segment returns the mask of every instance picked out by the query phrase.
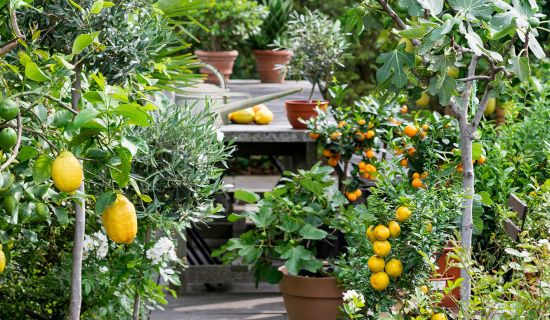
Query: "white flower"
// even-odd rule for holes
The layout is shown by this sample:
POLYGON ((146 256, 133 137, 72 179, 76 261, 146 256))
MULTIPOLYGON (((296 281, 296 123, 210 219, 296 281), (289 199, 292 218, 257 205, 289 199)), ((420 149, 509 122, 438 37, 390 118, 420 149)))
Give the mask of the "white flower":
POLYGON ((177 261, 178 259, 173 242, 167 237, 161 237, 155 244, 154 246, 146 251, 146 257, 151 260, 152 260, 153 264, 158 264, 166 260, 171 261, 177 261))
POLYGON ((83 258, 85 261, 89 256, 91 251, 96 250, 96 259, 101 259, 105 258, 108 252, 108 241, 106 236, 100 231, 98 231, 91 235, 85 235, 83 245, 83 258))
POLYGON ((109 270, 108 269, 106 266, 100 266, 99 269, 100 272, 105 273, 109 270))
POLYGON ((363 295, 354 290, 349 290, 345 292, 343 296, 343 300, 346 302, 352 302, 356 300, 364 304, 365 300, 363 295))
POLYGON ((224 140, 225 135, 224 134, 222 131, 218 130, 216 130, 217 140, 218 142, 222 143, 224 140))

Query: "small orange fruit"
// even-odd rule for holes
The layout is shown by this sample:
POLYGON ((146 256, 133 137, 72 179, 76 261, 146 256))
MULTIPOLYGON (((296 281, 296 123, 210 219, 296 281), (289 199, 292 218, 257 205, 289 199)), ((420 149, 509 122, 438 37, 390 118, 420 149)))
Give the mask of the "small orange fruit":
POLYGON ((456 171, 459 172, 463 172, 463 168, 462 164, 458 164, 456 167, 456 171))
POLYGON ((416 172, 414 174, 413 172, 412 178, 415 179, 419 179, 420 178, 420 174, 416 172))
POLYGON ((364 168, 364 171, 368 173, 372 173, 371 174, 376 172, 377 170, 375 166, 371 164, 366 164, 364 168))
POLYGON ((365 140, 366 136, 361 132, 356 132, 355 135, 354 134, 356 140, 361 141, 365 140))
POLYGON ((400 155, 403 154, 403 150, 402 150, 398 148, 397 148, 395 149, 394 150, 394 151, 396 155, 400 155))
POLYGON ((310 131, 309 136, 311 139, 316 140, 318 139, 320 135, 317 133, 311 132, 310 131))
POLYGON ((331 157, 328 161, 329 162, 327 162, 329 166, 333 167, 337 166, 338 163, 338 159, 334 158, 335 157, 331 157))
POLYGON ((407 149, 407 153, 411 156, 415 154, 416 152, 416 148, 412 147, 410 147, 407 149))
POLYGON ((331 140, 336 141, 334 140, 339 140, 341 138, 342 134, 341 132, 333 132, 330 136, 331 140))
POLYGON ((389 283, 389 276, 384 272, 378 272, 371 275, 370 280, 371 286, 377 291, 382 291, 386 289, 388 287, 389 283))
POLYGON ((413 187, 418 189, 419 188, 426 188, 426 187, 422 181, 421 179, 413 179, 412 183, 411 184, 413 187))
POLYGON ((326 149, 324 149, 323 152, 323 156, 328 158, 333 156, 333 154, 330 150, 326 149))
POLYGON ((478 158, 477 163, 481 165, 485 163, 487 159, 486 158, 484 155, 481 155, 479 159, 478 158))
POLYGON ((390 235, 390 231, 386 226, 382 225, 379 225, 374 228, 374 235, 376 239, 376 240, 381 241, 387 240, 388 239, 390 235))
POLYGON ((423 139, 427 137, 427 132, 426 131, 422 131, 420 134, 421 139, 423 139))
POLYGON ((389 254, 391 250, 391 244, 386 240, 380 241, 376 240, 378 241, 374 241, 373 246, 373 250, 375 254, 381 257, 385 257, 385 256, 389 255, 389 254))
POLYGON ((398 222, 396 221, 390 221, 388 224, 388 228, 390 232, 390 236, 391 238, 395 238, 399 236, 401 232, 401 228, 398 222))
POLYGON ((417 134, 419 130, 416 126, 408 125, 407 125, 404 130, 404 133, 409 137, 413 137, 417 134))
POLYGON ((428 221, 426 225, 426 231, 431 232, 433 228, 432 223, 428 221))
POLYGON ((349 201, 354 202, 357 200, 357 196, 353 193, 346 193, 346 196, 349 201))
POLYGON ((374 236, 374 228, 373 226, 369 226, 366 231, 366 235, 368 240, 372 243, 376 240, 374 236))
POLYGON ((400 160, 400 162, 401 166, 406 167, 408 166, 408 162, 407 158, 404 158, 400 160))
POLYGON ((361 197, 362 193, 363 192, 359 189, 356 189, 354 192, 354 193, 357 198, 361 197))
POLYGON ((367 140, 368 139, 372 139, 375 135, 375 132, 372 130, 368 130, 365 136, 367 140))
POLYGON ((388 275, 393 278, 397 278, 401 275, 403 270, 403 266, 400 260, 396 259, 392 259, 387 262, 385 266, 385 270, 388 275))
POLYGON ((381 257, 374 255, 368 259, 368 263, 369 270, 375 273, 384 271, 385 263, 384 259, 381 257))
POLYGON ((363 119, 359 119, 357 123, 361 126, 366 124, 366 121, 363 119))
POLYGON ((428 131, 429 129, 429 125, 427 124, 423 124, 422 127, 423 132, 424 131, 428 131))
POLYGON ((373 149, 367 149, 369 150, 365 151, 365 155, 368 159, 372 159, 375 155, 375 153, 373 149))
POLYGON ((408 111, 408 107, 405 105, 403 105, 400 110, 400 111, 402 114, 406 114, 408 111))
POLYGON ((428 176, 428 172, 426 171, 424 171, 421 175, 420 177, 422 178, 426 178, 428 176))
POLYGON ((413 213, 407 207, 401 206, 396 211, 396 218, 398 222, 402 222, 406 221, 411 215, 413 213))
POLYGON ((421 292, 423 292, 425 294, 429 293, 428 292, 428 287, 425 285, 424 285, 420 287, 421 292))
POLYGON ((441 313, 437 313, 432 315, 431 320, 447 320, 447 318, 445 314, 441 313))
POLYGON ((338 128, 342 128, 343 127, 347 124, 346 121, 340 121, 338 124, 338 128))

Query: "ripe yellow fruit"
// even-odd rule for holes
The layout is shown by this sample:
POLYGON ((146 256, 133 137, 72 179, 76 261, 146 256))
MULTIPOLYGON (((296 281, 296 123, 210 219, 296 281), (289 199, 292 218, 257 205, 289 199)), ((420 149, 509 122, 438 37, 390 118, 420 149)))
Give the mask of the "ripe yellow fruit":
POLYGON ((370 280, 371 285, 374 289, 378 291, 382 291, 386 289, 388 287, 389 283, 389 276, 384 272, 378 272, 371 275, 370 280))
POLYGON ((410 125, 407 125, 404 130, 405 135, 407 135, 409 137, 413 137, 417 134, 419 130, 418 127, 410 125))
POLYGON ((234 112, 229 115, 229 119, 233 122, 239 124, 248 124, 253 122, 254 120, 254 112, 252 108, 248 108, 234 112))
POLYGON ((389 233, 390 231, 390 236, 391 238, 395 238, 399 236, 401 232, 401 228, 398 222, 394 221, 390 221, 388 225, 389 233))
POLYGON ((413 187, 418 189, 419 188, 426 188, 425 184, 423 183, 421 179, 413 179, 412 183, 411 184, 413 187))
POLYGON ((396 218, 398 222, 403 222, 407 220, 411 215, 412 213, 407 207, 401 206, 396 211, 396 218))
POLYGON ((447 75, 452 78, 457 78, 459 74, 459 69, 456 67, 452 67, 452 66, 447 68, 447 75))
POLYGON ((373 149, 367 149, 369 150, 365 151, 365 155, 368 159, 372 159, 375 155, 375 153, 373 149))
POLYGON ((402 263, 397 259, 392 259, 387 262, 385 267, 385 271, 390 277, 395 278, 399 277, 402 273, 403 269, 402 263))
POLYGON ((252 108, 255 113, 262 109, 267 109, 267 106, 264 104, 258 104, 260 105, 256 105, 253 107, 252 108))
POLYGON ((365 135, 366 139, 371 139, 375 136, 375 132, 372 130, 368 130, 366 134, 365 135))
POLYGON ((428 232, 432 232, 433 227, 431 222, 427 222, 426 227, 426 231, 428 232))
POLYGON ((379 225, 374 228, 374 237, 379 241, 387 240, 388 239, 390 235, 390 231, 389 230, 386 226, 382 225, 379 225))
POLYGON ((269 124, 273 119, 273 113, 266 107, 264 107, 255 112, 254 116, 254 120, 257 124, 264 125, 269 124))
POLYGON ((402 44, 403 43, 405 43, 405 47, 404 50, 409 53, 413 52, 414 48, 412 43, 410 39, 405 38, 401 38, 398 43, 398 46, 402 44))
POLYGON ((367 228, 366 235, 368 240, 372 243, 376 240, 374 236, 374 228, 375 227, 371 226, 367 228))
POLYGON ((109 238, 117 243, 131 244, 137 233, 137 218, 134 205, 124 196, 119 194, 113 204, 104 210, 102 217, 102 222, 109 238))
POLYGON ((5 269, 6 262, 5 255, 1 249, 1 246, 0 248, 0 273, 3 273, 5 269))
POLYGON ((369 258, 368 263, 369 270, 375 273, 379 272, 384 271, 385 263, 383 258, 375 255, 374 255, 369 258))
POLYGON ((441 313, 437 313, 432 315, 431 320, 447 320, 447 318, 445 314, 441 313))
POLYGON ((496 107, 496 99, 494 98, 489 98, 487 103, 486 108, 484 111, 484 115, 487 116, 491 115, 495 111, 496 107))
POLYGON ((420 290, 425 294, 429 293, 428 292, 428 287, 425 285, 424 285, 420 287, 420 290))
POLYGON ((391 244, 386 240, 382 241, 374 241, 373 246, 373 250, 375 254, 381 257, 385 257, 385 256, 389 255, 389 254, 391 250, 391 244))
POLYGON ((424 108, 429 106, 430 102, 430 97, 427 93, 423 92, 422 91, 421 97, 417 100, 415 101, 415 105, 418 107, 424 108))
POLYGON ((79 188, 83 180, 83 170, 80 162, 70 151, 64 151, 53 161, 51 169, 52 177, 54 185, 62 192, 74 192, 79 188))
POLYGON ((485 163, 487 159, 486 158, 484 155, 481 155, 479 159, 478 158, 477 163, 481 165, 485 163))

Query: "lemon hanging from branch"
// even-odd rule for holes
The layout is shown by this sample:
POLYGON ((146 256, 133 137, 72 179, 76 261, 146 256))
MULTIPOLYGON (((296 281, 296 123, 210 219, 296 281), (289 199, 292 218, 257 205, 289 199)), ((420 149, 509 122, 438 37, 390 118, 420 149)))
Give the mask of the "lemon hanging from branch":
POLYGON ((125 196, 118 194, 114 203, 103 211, 102 216, 102 222, 108 236, 113 242, 128 244, 132 243, 137 233, 137 218, 135 208, 134 206, 125 196))
POLYGON ((74 192, 79 188, 83 180, 83 170, 80 162, 70 151, 64 151, 52 162, 52 178, 55 186, 62 192, 74 192))

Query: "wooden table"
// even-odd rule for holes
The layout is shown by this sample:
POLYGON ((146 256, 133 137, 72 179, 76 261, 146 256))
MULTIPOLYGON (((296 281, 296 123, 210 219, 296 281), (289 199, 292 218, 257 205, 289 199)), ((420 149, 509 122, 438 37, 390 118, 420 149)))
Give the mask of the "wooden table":
MULTIPOLYGON (((303 92, 265 103, 274 114, 274 121, 268 125, 257 125, 253 124, 245 125, 232 124, 223 126, 221 130, 225 135, 226 141, 234 141, 237 146, 236 156, 267 155, 272 157, 283 156, 289 156, 292 161, 285 166, 289 166, 291 170, 310 168, 317 160, 314 142, 308 137, 307 130, 299 130, 293 129, 287 119, 284 104, 284 100, 307 100, 311 85, 306 81, 288 81, 282 84, 263 84, 258 80, 230 80, 228 86, 231 92, 243 92, 255 97, 271 93, 298 88, 304 88, 303 92)), ((321 99, 318 91, 313 96, 317 99, 321 99)))

